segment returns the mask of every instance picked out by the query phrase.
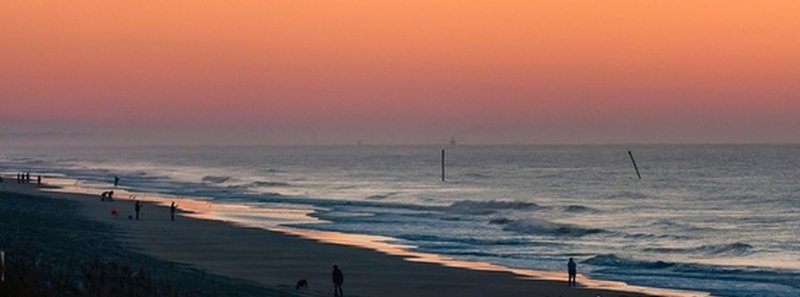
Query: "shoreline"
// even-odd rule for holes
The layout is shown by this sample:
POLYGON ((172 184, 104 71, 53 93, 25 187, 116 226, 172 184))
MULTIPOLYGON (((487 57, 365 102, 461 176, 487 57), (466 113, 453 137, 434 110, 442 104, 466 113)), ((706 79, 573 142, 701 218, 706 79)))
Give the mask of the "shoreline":
MULTIPOLYGON (((706 293, 631 286, 620 282, 589 279, 579 274, 579 288, 567 288, 564 273, 511 268, 488 263, 456 260, 446 256, 413 251, 413 247, 390 243, 384 237, 282 227, 276 228, 261 228, 205 217, 196 209, 192 212, 181 211, 176 216, 176 222, 169 222, 168 198, 163 196, 159 200, 150 193, 144 207, 146 216, 142 221, 128 220, 126 216, 132 212, 132 199, 117 199, 114 203, 100 202, 97 196, 68 187, 17 187, 6 182, 2 191, 9 192, 9 187, 26 194, 73 200, 82 202, 82 215, 93 220, 110 222, 121 227, 125 243, 134 249, 142 249, 145 253, 167 261, 187 264, 217 274, 254 282, 270 287, 291 288, 296 280, 306 278, 318 294, 328 294, 329 266, 336 263, 346 272, 345 290, 349 295, 368 296, 438 296, 443 295, 482 296, 489 295, 514 296, 710 296, 706 293), (113 219, 106 211, 109 203, 126 210, 120 218, 113 219), (156 217, 150 213, 162 213, 156 217)), ((130 194, 145 194, 121 191, 130 194)))

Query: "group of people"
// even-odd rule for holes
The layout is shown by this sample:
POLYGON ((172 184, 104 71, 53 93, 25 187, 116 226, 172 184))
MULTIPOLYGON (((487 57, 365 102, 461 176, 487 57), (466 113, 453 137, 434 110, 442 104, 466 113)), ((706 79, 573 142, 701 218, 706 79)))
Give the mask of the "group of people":
MULTIPOLYGON (((19 184, 26 183, 30 183, 31 181, 31 177, 30 172, 26 172, 28 173, 17 173, 16 178, 16 182, 19 184)), ((37 175, 37 184, 41 186, 42 180, 42 179, 41 175, 37 175)))
MULTIPOLYGON (((141 216, 142 209, 142 205, 141 201, 137 200, 134 203, 134 207, 135 217, 129 215, 129 219, 139 220, 141 216)), ((101 201, 114 201, 113 197, 114 191, 106 191, 101 194, 101 201)), ((177 204, 173 201, 170 207, 170 213, 171 221, 175 221, 175 214, 177 210, 177 204)), ((119 185, 120 179, 118 176, 114 176, 113 183, 114 187, 117 187, 119 185)), ((117 213, 116 209, 112 209, 112 215, 116 215, 114 214, 117 213)), ((136 198, 133 195, 132 198, 136 198)))

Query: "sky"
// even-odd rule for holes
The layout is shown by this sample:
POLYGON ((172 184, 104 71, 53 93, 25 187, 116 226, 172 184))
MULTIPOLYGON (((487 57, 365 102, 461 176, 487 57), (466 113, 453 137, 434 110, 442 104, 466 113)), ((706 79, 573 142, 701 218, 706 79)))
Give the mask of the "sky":
POLYGON ((0 1, 0 142, 142 144, 353 144, 444 144, 453 137, 464 144, 637 143, 800 143, 800 1, 533 1, 302 1, 202 1, 81 1, 10 1, 0 1))

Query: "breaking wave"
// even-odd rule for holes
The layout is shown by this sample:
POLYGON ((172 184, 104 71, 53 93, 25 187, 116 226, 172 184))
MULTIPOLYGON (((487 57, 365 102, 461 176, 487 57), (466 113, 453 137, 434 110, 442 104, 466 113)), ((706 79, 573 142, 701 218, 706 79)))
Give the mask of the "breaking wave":
POLYGON ((598 255, 583 261, 582 263, 600 266, 609 266, 627 268, 661 269, 671 267, 676 265, 675 263, 671 263, 658 260, 659 261, 645 261, 622 258, 614 254, 606 254, 604 255, 598 255))
POLYGON ((290 183, 273 181, 258 181, 251 183, 250 186, 257 187, 288 187, 292 186, 290 183))
POLYGON ((516 220, 510 220, 496 219, 492 221, 496 224, 504 224, 503 230, 525 234, 538 235, 565 236, 572 236, 577 237, 607 232, 606 230, 593 228, 585 228, 577 226, 565 224, 560 224, 538 219, 516 220))
POLYGON ((202 178, 202 182, 209 183, 218 184, 226 182, 232 179, 230 176, 205 176, 202 178))
POLYGON ((365 199, 370 200, 381 200, 386 199, 398 193, 395 192, 391 192, 393 193, 379 194, 371 195, 365 198, 365 199))
MULTIPOLYGON (((724 280, 743 284, 744 286, 757 282, 762 285, 773 284, 779 285, 782 290, 787 290, 782 294, 775 294, 781 296, 793 296, 794 288, 800 288, 797 282, 800 272, 788 270, 769 270, 753 267, 729 266, 721 266, 687 263, 668 262, 659 260, 650 261, 630 259, 611 254, 603 254, 586 259, 581 263, 602 267, 601 269, 595 271, 601 273, 643 275, 660 278, 671 277, 683 277, 698 280, 709 280, 716 282, 724 280)), ((715 290, 721 296, 740 296, 742 287, 719 287, 715 290)), ((747 294, 744 296, 768 296, 763 294, 747 294)))
POLYGON ((562 209, 566 212, 576 213, 593 212, 597 211, 596 209, 585 206, 579 205, 569 205, 562 209))
POLYGON ((464 213, 477 214, 490 214, 499 210, 537 210, 543 208, 534 202, 507 201, 495 200, 485 201, 463 200, 465 201, 458 201, 451 204, 448 208, 453 211, 464 213))
POLYGON ((745 243, 737 242, 736 243, 715 245, 705 245, 697 247, 687 248, 647 248, 643 251, 665 253, 699 253, 707 255, 716 255, 739 256, 750 254, 752 253, 753 246, 745 243))

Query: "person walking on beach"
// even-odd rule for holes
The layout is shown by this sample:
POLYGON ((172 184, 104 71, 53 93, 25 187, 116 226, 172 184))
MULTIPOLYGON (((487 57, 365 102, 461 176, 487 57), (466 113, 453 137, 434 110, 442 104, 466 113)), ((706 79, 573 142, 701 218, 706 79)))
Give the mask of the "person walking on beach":
POLYGON ((568 265, 567 263, 568 269, 568 285, 572 287, 576 287, 576 279, 577 269, 576 264, 573 259, 574 258, 569 258, 568 265))
POLYGON ((115 175, 114 178, 114 187, 117 187, 119 182, 119 177, 115 175))
POLYGON ((42 178, 41 175, 38 175, 37 178, 37 185, 40 186, 41 186, 42 182, 42 178))
POLYGON ((334 286, 334 296, 343 296, 342 284, 344 279, 342 271, 339 269, 337 265, 333 265, 332 282, 333 280, 334 286))
POLYGON ((141 207, 140 201, 137 200, 135 203, 135 206, 136 220, 139 220, 139 218, 141 207))
POLYGON ((171 216, 171 220, 173 221, 175 220, 175 216, 176 208, 177 207, 174 201, 171 203, 170 210, 171 216))
POLYGON ((25 180, 26 178, 26 183, 30 183, 30 172, 28 172, 27 174, 26 172, 26 176, 25 180))

